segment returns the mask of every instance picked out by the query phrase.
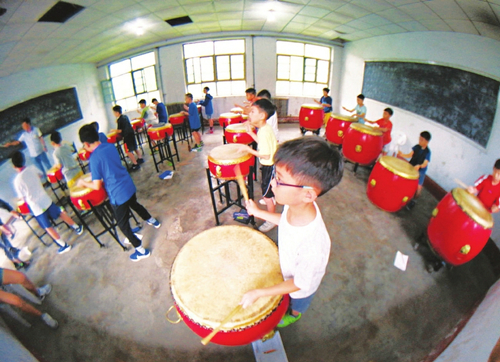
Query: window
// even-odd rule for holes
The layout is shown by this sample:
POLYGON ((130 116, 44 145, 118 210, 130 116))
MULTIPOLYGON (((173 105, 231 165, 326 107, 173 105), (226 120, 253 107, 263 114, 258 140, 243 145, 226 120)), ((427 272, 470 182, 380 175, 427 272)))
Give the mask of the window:
POLYGON ((330 47, 294 42, 282 41, 277 41, 277 71, 276 94, 280 96, 299 96, 316 97, 322 94, 322 89, 328 87, 330 66, 332 56, 330 47))
POLYGON ((188 92, 193 94, 196 99, 203 96, 203 88, 207 85, 210 89, 212 95, 221 96, 240 95, 245 93, 246 86, 245 75, 245 40, 241 39, 234 40, 208 41, 187 44, 183 44, 187 88, 188 92))
POLYGON ((126 59, 109 65, 109 72, 116 104, 122 106, 124 111, 134 110, 138 108, 138 103, 140 99, 146 99, 148 105, 153 97, 160 99, 160 93, 158 89, 155 68, 156 61, 154 52, 144 54, 126 59))

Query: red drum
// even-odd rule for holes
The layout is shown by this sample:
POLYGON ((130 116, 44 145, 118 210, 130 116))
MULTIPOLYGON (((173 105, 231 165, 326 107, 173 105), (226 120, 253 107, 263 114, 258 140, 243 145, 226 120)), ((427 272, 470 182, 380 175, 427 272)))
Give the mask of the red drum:
POLYGON ((27 203, 23 200, 19 200, 17 203, 17 211, 22 214, 26 215, 31 213, 31 211, 27 203))
POLYGON ((91 155, 92 154, 83 148, 82 148, 78 150, 78 157, 83 161, 88 161, 91 155))
POLYGON ((49 182, 54 184, 61 180, 63 180, 63 175, 60 167, 55 167, 56 166, 53 167, 47 171, 47 178, 49 182))
POLYGON ((377 162, 372 171, 368 180, 367 189, 367 195, 371 202, 383 210, 390 212, 395 212, 399 210, 411 200, 418 187, 419 172, 411 165, 406 161, 395 157, 387 156, 383 156, 377 162))
POLYGON ((309 104, 305 104, 301 106, 299 117, 299 121, 300 127, 306 130, 311 131, 316 131, 320 129, 323 125, 324 113, 322 105, 309 104))
POLYGON ((468 193, 465 189, 459 188, 455 188, 443 198, 432 212, 432 216, 427 229, 428 236, 431 248, 446 262, 455 266, 463 264, 473 259, 483 248, 487 242, 491 234, 493 225, 493 220, 492 216, 477 197, 468 193))
POLYGON ((225 129, 225 138, 228 143, 232 143, 249 144, 255 142, 251 135, 247 133, 246 129, 246 125, 242 123, 238 123, 236 124, 232 124, 228 125, 225 129))
POLYGON ((185 118, 184 114, 181 113, 177 113, 169 116, 169 121, 172 125, 176 125, 183 124, 185 119, 185 118))
POLYGON ((243 123, 249 120, 249 116, 244 114, 240 115, 242 116, 243 122, 243 123))
MULTIPOLYGON (((89 202, 94 206, 99 205, 106 200, 107 194, 103 186, 100 190, 93 190, 89 188, 83 188, 78 186, 70 187, 70 198, 74 205, 80 210, 90 210, 91 208, 89 202)), ((85 175, 81 176, 81 178, 88 182, 92 181, 90 173, 85 175)))
POLYGON ((342 144, 347 130, 353 122, 357 122, 357 118, 343 115, 333 114, 330 118, 326 126, 326 133, 325 133, 327 140, 334 144, 338 145, 342 144))
POLYGON ((108 142, 109 143, 115 143, 119 142, 122 138, 122 135, 120 133, 116 132, 112 132, 107 134, 108 142))
POLYGON ((131 120, 131 125, 134 130, 134 131, 138 131, 143 128, 145 124, 145 120, 141 118, 139 118, 132 121, 131 120))
POLYGON ((149 134, 150 139, 155 140, 162 140, 166 138, 167 136, 170 137, 173 135, 173 128, 172 124, 166 123, 160 123, 154 125, 147 130, 148 136, 149 134))
POLYGON ((197 105, 198 114, 201 115, 202 113, 202 106, 201 105, 197 105))
POLYGON ((232 143, 234 144, 227 144, 216 147, 212 149, 208 157, 208 165, 212 174, 219 179, 232 180, 236 179, 235 168, 236 165, 240 165, 241 173, 243 176, 247 176, 250 171, 250 167, 256 163, 253 155, 245 151, 243 152, 238 149, 242 146, 232 143))
POLYGON ((383 135, 382 131, 372 127, 357 123, 354 123, 350 125, 344 138, 342 151, 345 158, 352 162, 362 165, 370 165, 374 163, 382 151, 383 147, 383 135))
MULTIPOLYGON (((171 271, 170 285, 176 309, 180 317, 192 331, 201 337, 205 337, 212 332, 239 303, 243 294, 252 289, 269 287, 283 282, 279 261, 278 250, 275 244, 264 234, 247 227, 234 226, 219 226, 200 233, 186 243, 175 258, 171 271)), ((262 338, 274 329, 286 312, 289 304, 289 296, 260 297, 255 303, 237 313, 230 322, 224 325, 211 341, 213 343, 232 346, 245 345, 262 338)))
POLYGON ((243 121, 241 114, 235 113, 224 113, 219 116, 219 123, 222 127, 226 127, 231 124, 240 123, 244 122, 243 121))
POLYGON ((242 114, 243 114, 243 109, 240 107, 235 107, 231 109, 231 113, 242 114))

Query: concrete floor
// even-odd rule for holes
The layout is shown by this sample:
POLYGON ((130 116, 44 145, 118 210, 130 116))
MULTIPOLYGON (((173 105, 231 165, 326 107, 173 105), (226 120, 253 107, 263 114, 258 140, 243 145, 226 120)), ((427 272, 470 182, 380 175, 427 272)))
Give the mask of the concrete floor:
MULTIPOLYGON (((169 288, 169 271, 177 252, 193 236, 215 224, 205 173, 206 161, 210 149, 221 144, 221 129, 211 135, 204 135, 206 146, 202 153, 188 153, 186 144, 181 145, 181 162, 172 180, 159 180, 148 155, 142 170, 132 175, 138 189, 138 200, 163 223, 159 230, 144 225, 144 244, 152 250, 152 257, 132 264, 127 256, 109 236, 102 237, 108 247, 100 250, 87 232, 79 237, 61 228, 74 250, 64 255, 57 255, 55 246, 44 247, 17 222, 19 231, 18 242, 33 249, 33 263, 26 274, 37 283, 53 283, 53 291, 41 308, 59 320, 60 328, 54 332, 36 320, 30 330, 7 318, 8 323, 25 346, 42 361, 254 361, 251 346, 225 347, 214 345, 202 346, 198 337, 182 323, 173 325, 166 321, 165 314, 173 302, 169 288)), ((371 361, 375 362, 418 361, 425 357, 486 292, 496 279, 488 259, 482 254, 469 263, 449 271, 427 274, 422 257, 411 247, 425 229, 431 212, 437 201, 426 192, 411 212, 405 210, 392 214, 382 211, 370 203, 364 190, 370 171, 362 167, 353 175, 353 164, 347 164, 343 182, 318 200, 332 239, 330 262, 321 286, 309 310, 299 322, 280 331, 289 361, 371 361), (409 255, 408 269, 404 272, 392 266, 397 250, 409 255)), ((300 136, 297 124, 280 125, 280 137, 282 141, 300 136)), ((223 224, 235 224, 231 217, 234 207, 220 217, 223 224)), ((268 234, 276 241, 276 229, 268 234)))

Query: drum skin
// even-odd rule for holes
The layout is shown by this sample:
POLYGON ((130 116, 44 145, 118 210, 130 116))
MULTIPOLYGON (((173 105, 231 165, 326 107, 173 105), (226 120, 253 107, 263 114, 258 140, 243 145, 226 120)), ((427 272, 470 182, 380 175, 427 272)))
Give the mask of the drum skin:
POLYGON ((243 118, 241 114, 237 113, 224 113, 219 116, 219 123, 222 127, 226 127, 231 124, 239 123, 243 123, 243 118))
POLYGON ((131 121, 131 125, 135 132, 136 131, 137 131, 144 127, 145 121, 145 120, 141 118, 138 119, 134 119, 136 120, 131 121))
POLYGON ((180 113, 177 113, 169 116, 169 121, 172 125, 176 125, 183 124, 185 119, 185 117, 184 115, 180 113))
POLYGON ((78 157, 83 161, 88 161, 91 155, 92 154, 83 148, 82 148, 78 150, 78 157))
MULTIPOLYGON (((461 190, 462 194, 468 192, 462 189, 455 189, 443 198, 438 204, 434 210, 427 229, 427 234, 431 248, 447 263, 456 266, 463 264, 473 259, 483 248, 487 242, 491 234, 493 224, 493 220, 490 213, 491 223, 483 224, 479 223, 466 213, 462 207, 457 202, 460 193, 456 190, 461 190)), ((478 204, 482 202, 477 199, 478 204)), ((488 210, 484 209, 488 215, 488 210)))
POLYGON ((326 126, 325 137, 326 135, 327 140, 336 145, 342 145, 345 135, 348 129, 353 122, 357 122, 357 118, 353 117, 346 116, 334 114, 330 118, 326 126))
POLYGON ((398 211, 410 201, 417 190, 419 173, 407 161, 389 156, 383 156, 375 165, 369 177, 366 190, 369 200, 375 205, 385 211, 392 212, 398 211))
POLYGON ((19 200, 17 204, 17 211, 22 214, 26 215, 31 213, 30 209, 28 205, 24 200, 19 200))
POLYGON ((58 181, 63 180, 63 175, 60 167, 53 167, 47 171, 47 178, 50 183, 58 183, 58 181))
POLYGON ((208 157, 208 164, 210 172, 217 178, 227 180, 232 180, 236 179, 235 168, 236 164, 240 166, 241 174, 246 177, 250 171, 250 167, 255 165, 255 157, 251 154, 246 152, 242 153, 238 151, 239 145, 237 144, 227 144, 225 145, 219 146, 213 149, 208 157))
POLYGON ((323 125, 324 114, 323 107, 319 105, 305 104, 301 106, 299 114, 299 122, 300 126, 306 130, 313 131, 319 130, 323 125))
POLYGON ((161 140, 165 139, 167 136, 167 134, 170 138, 173 134, 173 128, 172 124, 171 124, 165 123, 167 124, 161 124, 155 125, 151 127, 147 130, 147 132, 149 136, 152 140, 161 140))
POLYGON ((252 144, 254 140, 251 135, 246 132, 246 125, 239 123, 241 124, 234 124, 228 125, 225 129, 225 136, 227 143, 252 144))
MULTIPOLYGON (((89 202, 90 201, 93 206, 99 205, 106 200, 107 194, 103 186, 100 190, 93 190, 89 188, 84 188, 76 186, 70 188, 70 198, 76 208, 83 211, 91 209, 89 202)), ((81 177, 87 182, 91 181, 91 177, 89 173, 81 177)))
POLYGON ((350 125, 344 138, 342 150, 344 157, 350 161, 362 165, 370 165, 374 163, 382 151, 383 147, 383 141, 382 132, 371 127, 355 123, 350 125))
POLYGON ((243 109, 240 107, 235 107, 231 109, 231 113, 242 114, 243 114, 243 109))

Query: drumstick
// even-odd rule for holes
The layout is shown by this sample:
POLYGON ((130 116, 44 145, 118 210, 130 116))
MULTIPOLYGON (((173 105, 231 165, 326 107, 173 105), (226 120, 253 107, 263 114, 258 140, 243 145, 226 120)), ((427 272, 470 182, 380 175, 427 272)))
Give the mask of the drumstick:
POLYGON ((245 201, 248 201, 249 199, 248 193, 247 190, 241 171, 239 164, 238 163, 235 167, 236 180, 240 188, 243 195, 245 201))
POLYGON ((463 182, 460 180, 456 178, 453 180, 460 186, 466 189, 468 188, 468 185, 467 185, 463 182))
POLYGON ((238 313, 239 313, 242 308, 242 305, 238 305, 237 307, 232 310, 230 314, 225 317, 216 328, 214 328, 212 332, 207 336, 201 340, 202 345, 207 345, 211 340, 219 331, 224 325, 231 321, 234 316, 238 313))

